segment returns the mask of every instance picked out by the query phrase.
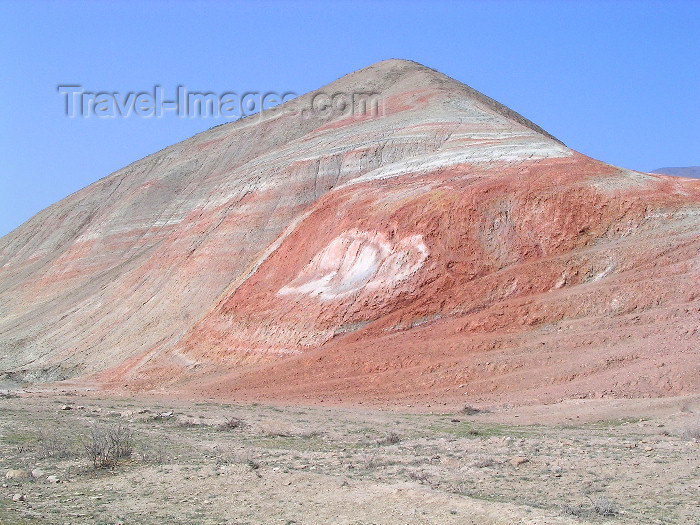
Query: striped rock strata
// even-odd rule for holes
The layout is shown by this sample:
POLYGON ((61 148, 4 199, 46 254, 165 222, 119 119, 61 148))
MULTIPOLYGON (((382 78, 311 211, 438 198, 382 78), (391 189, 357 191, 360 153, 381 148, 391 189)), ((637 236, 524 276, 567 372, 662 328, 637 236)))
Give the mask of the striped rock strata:
POLYGON ((53 205, 0 240, 0 371, 15 381, 57 381, 186 395, 314 401, 494 400, 545 401, 569 397, 673 395, 700 391, 700 182, 635 172, 602 163, 569 149, 531 122, 459 82, 412 62, 393 60, 375 64, 277 108, 207 131, 136 162, 53 205))

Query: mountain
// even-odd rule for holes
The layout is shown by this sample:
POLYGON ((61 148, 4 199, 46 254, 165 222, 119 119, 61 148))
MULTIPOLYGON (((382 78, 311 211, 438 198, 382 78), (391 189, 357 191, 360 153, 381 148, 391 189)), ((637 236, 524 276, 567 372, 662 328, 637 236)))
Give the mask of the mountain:
POLYGON ((414 401, 508 400, 518 403, 576 397, 675 395, 700 391, 700 182, 636 172, 602 163, 572 150, 523 117, 465 85, 411 61, 391 60, 372 65, 271 110, 211 129, 132 164, 49 207, 0 240, 0 370, 14 383, 60 381, 73 386, 203 397, 377 403, 414 401))
POLYGON ((662 174, 685 177, 692 178, 700 178, 700 166, 693 166, 689 167, 672 167, 660 168, 653 171, 650 173, 662 174))

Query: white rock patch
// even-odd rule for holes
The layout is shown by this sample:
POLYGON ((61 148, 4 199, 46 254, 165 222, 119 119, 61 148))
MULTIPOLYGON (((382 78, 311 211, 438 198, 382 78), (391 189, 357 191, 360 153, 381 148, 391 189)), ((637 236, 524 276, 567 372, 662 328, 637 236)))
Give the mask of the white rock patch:
POLYGON ((297 277, 278 291, 278 295, 297 294, 307 295, 324 300, 330 300, 356 292, 363 288, 372 290, 389 288, 398 282, 408 278, 422 266, 427 256, 428 252, 421 235, 405 237, 395 244, 389 241, 383 233, 375 231, 363 231, 352 229, 341 234, 332 241, 305 266, 297 277))

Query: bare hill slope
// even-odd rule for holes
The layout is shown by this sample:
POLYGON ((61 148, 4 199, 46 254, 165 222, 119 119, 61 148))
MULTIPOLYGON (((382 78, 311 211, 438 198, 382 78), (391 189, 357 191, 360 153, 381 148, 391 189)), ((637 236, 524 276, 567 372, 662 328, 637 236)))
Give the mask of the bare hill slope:
POLYGON ((118 389, 165 390, 173 394, 380 403, 408 400, 509 399, 520 402, 568 397, 673 395, 700 391, 700 184, 696 181, 630 171, 601 163, 571 150, 526 119, 463 84, 413 62, 392 60, 375 64, 275 109, 212 129, 134 163, 46 209, 0 241, 0 371, 17 382, 66 380, 118 389), (379 102, 378 113, 324 109, 317 102, 370 91, 379 102))

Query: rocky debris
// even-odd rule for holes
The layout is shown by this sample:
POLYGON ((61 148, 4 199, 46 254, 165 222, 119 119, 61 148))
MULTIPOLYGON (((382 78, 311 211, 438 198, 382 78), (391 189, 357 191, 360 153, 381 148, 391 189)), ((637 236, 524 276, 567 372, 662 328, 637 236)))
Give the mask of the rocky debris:
POLYGON ((49 475, 46 479, 46 481, 50 483, 55 484, 60 482, 59 478, 55 475, 49 475))
POLYGON ((529 458, 522 456, 516 456, 509 459, 509 463, 514 467, 518 467, 521 465, 529 462, 529 458))
POLYGON ((62 405, 60 408, 60 410, 65 411, 72 410, 73 408, 72 406, 68 405, 62 405))
POLYGON ((26 501, 27 497, 26 494, 23 494, 17 493, 12 496, 12 501, 15 502, 21 502, 26 501))
POLYGON ((23 479, 29 479, 31 476, 27 471, 19 469, 11 469, 7 471, 5 477, 8 479, 22 480, 23 479))
POLYGON ((41 478, 47 473, 41 469, 36 468, 38 469, 33 469, 31 472, 32 477, 36 479, 41 478))

